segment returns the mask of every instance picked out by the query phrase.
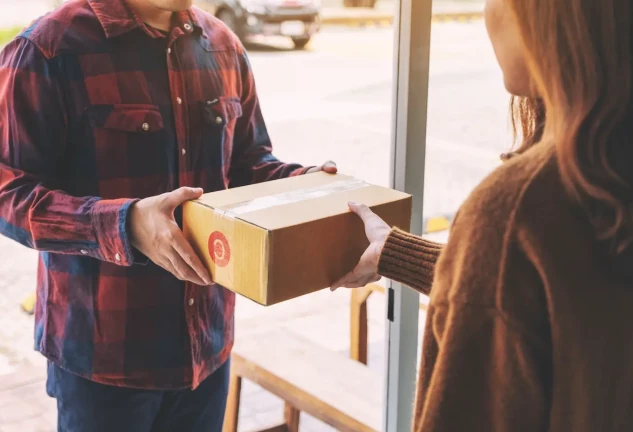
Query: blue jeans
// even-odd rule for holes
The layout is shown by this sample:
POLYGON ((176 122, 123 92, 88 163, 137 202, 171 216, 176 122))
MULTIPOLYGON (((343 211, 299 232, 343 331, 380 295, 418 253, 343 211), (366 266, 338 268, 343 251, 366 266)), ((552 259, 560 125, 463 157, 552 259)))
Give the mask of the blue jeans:
POLYGON ((49 362, 48 370, 47 391, 50 396, 56 398, 58 409, 58 432, 221 432, 228 390, 230 365, 228 361, 194 390, 155 391, 115 387, 96 383, 65 371, 49 362))

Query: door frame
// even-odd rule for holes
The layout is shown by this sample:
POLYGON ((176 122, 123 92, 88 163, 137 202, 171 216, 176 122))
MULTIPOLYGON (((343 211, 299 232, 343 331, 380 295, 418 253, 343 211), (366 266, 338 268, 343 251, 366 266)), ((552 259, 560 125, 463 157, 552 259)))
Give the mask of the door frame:
MULTIPOLYGON (((394 61, 392 114, 391 173, 390 179, 392 187, 413 195, 413 215, 410 229, 414 234, 423 235, 423 206, 427 119, 431 28, 432 16, 432 0, 398 0, 395 22, 394 61)), ((391 282, 387 289, 386 316, 386 364, 383 427, 384 432, 407 432, 412 430, 413 409, 417 374, 418 340, 419 293, 398 283, 391 282)))

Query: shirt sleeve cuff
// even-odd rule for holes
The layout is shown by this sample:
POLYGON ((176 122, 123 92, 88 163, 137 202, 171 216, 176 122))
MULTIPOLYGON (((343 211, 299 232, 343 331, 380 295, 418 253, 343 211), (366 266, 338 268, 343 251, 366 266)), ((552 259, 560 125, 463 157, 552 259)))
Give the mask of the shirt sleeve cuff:
POLYGON ((307 167, 303 167, 297 170, 295 175, 304 175, 308 173, 311 169, 316 168, 316 166, 309 166, 307 167))
POLYGON ((92 222, 96 235, 100 250, 101 260, 123 266, 130 266, 135 263, 142 262, 143 258, 139 252, 134 253, 134 248, 131 246, 128 234, 128 216, 130 207, 139 200, 131 199, 118 199, 114 200, 101 200, 96 202, 92 210, 92 222))

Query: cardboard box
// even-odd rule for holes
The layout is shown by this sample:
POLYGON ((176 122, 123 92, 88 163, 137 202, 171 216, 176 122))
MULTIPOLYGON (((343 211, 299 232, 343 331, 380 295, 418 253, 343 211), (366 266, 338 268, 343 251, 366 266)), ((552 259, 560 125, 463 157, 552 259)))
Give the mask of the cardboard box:
POLYGON ((215 282, 262 305, 270 305, 326 288, 353 268, 368 245, 362 222, 347 209, 350 201, 368 205, 390 225, 409 229, 413 201, 408 194, 372 185, 347 176, 318 173, 206 194, 198 200, 185 203, 183 210, 184 233, 210 271, 215 282))

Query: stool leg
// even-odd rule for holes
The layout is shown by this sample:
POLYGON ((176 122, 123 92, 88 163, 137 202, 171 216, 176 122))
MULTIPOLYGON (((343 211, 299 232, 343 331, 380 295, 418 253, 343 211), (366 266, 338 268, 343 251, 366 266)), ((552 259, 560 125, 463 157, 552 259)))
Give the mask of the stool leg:
POLYGON ((287 428, 287 432, 299 432, 300 411, 293 406, 286 402, 285 407, 284 413, 286 426, 287 428))
POLYGON ((225 413, 225 418, 223 428, 223 432, 237 432, 239 415, 240 399, 241 394, 242 378, 233 372, 231 372, 230 378, 229 391, 227 399, 227 405, 225 413))
POLYGON ((358 361, 366 365, 368 353, 368 323, 367 302, 368 298, 372 291, 369 287, 350 290, 352 293, 351 303, 350 324, 350 357, 354 360, 358 361))

